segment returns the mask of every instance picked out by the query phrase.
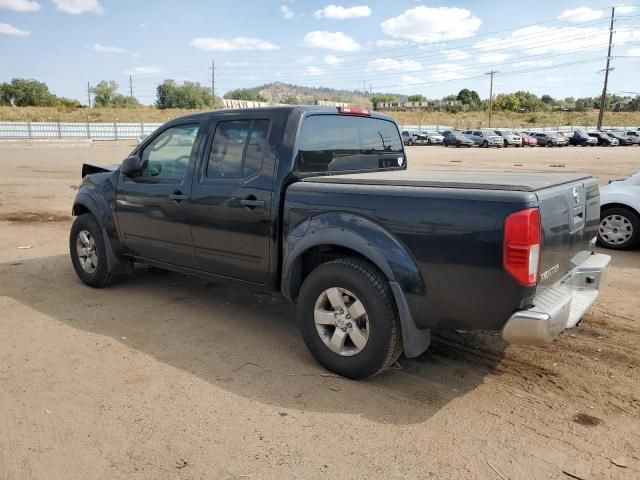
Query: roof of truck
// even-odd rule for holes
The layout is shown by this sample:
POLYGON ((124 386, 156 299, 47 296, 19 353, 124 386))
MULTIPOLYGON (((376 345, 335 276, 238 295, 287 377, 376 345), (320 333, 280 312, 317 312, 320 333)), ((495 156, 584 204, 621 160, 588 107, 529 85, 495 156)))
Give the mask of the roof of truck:
MULTIPOLYGON (((217 115, 236 114, 243 114, 252 115, 260 113, 267 114, 277 112, 289 112, 298 111, 302 113, 316 113, 339 114, 338 107, 332 106, 304 105, 278 105, 280 106, 261 107, 241 109, 226 109, 214 110, 189 114, 179 117, 173 120, 182 119, 200 119, 217 115)), ((379 118, 389 120, 393 120, 393 118, 385 114, 366 108, 371 113, 368 115, 357 115, 345 113, 344 115, 363 116, 368 116, 374 118, 379 118)))

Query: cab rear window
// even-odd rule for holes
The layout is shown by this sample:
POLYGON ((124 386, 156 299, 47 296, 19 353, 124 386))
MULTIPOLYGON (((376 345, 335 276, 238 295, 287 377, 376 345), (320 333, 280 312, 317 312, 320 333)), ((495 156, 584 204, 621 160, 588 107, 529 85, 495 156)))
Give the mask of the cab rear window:
POLYGON ((405 163, 402 142, 396 125, 390 121, 368 117, 337 115, 314 115, 306 118, 303 123, 297 160, 297 171, 304 173, 314 173, 384 169, 404 167, 405 163))

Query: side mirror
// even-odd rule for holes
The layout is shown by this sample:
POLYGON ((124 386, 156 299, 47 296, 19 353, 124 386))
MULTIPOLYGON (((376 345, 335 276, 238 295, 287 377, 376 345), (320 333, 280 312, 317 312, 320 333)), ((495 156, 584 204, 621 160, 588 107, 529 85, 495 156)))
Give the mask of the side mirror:
POLYGON ((142 167, 142 162, 140 156, 130 156, 123 160, 120 168, 120 172, 124 175, 130 177, 141 171, 142 167))

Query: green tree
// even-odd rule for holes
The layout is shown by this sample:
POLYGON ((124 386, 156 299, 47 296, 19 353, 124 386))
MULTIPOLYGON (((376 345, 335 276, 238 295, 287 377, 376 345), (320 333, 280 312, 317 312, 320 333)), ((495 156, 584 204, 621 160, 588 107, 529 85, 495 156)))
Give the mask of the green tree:
POLYGON ((543 104, 550 106, 552 106, 556 104, 556 100, 551 96, 547 94, 544 94, 540 99, 543 104))
POLYGON ((422 102, 426 101, 426 97, 424 95, 420 94, 415 94, 407 97, 407 101, 412 102, 422 102))
POLYGON ((95 87, 91 88, 91 92, 94 96, 94 105, 97 107, 109 107, 113 106, 114 100, 117 94, 118 84, 114 81, 109 81, 101 80, 95 87))
POLYGON ((629 102, 628 107, 629 111, 637 112, 640 111, 640 95, 637 95, 629 102))
POLYGON ((508 94, 500 94, 496 96, 495 103, 495 107, 500 110, 507 111, 519 111, 521 107, 521 103, 519 97, 513 93, 508 94))
POLYGON ((54 104, 55 100, 55 96, 51 94, 46 83, 31 79, 25 79, 15 78, 9 83, 4 83, 0 85, 0 104, 14 106, 50 106, 54 104))
POLYGON ((479 94, 474 90, 470 90, 465 88, 460 90, 456 98, 459 101, 464 105, 468 105, 469 109, 474 110, 478 109, 481 105, 481 100, 479 94))
POLYGON ((179 85, 173 80, 166 80, 161 84, 157 86, 156 105, 159 109, 174 108, 199 109, 212 106, 211 93, 209 88, 201 86, 199 82, 184 82, 183 85, 179 85))
POLYGON ((575 100, 575 110, 579 112, 583 112, 588 110, 592 108, 593 106, 593 99, 589 97, 584 97, 586 98, 579 98, 575 100))
POLYGON ((244 88, 240 88, 227 92, 224 96, 224 98, 229 99, 241 100, 266 102, 268 100, 258 92, 254 90, 244 88))

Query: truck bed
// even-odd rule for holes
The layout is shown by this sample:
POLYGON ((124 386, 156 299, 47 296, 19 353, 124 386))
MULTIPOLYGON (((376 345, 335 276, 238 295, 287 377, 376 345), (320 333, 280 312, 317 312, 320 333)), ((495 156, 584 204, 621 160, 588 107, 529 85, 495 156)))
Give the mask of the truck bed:
POLYGON ((494 171, 430 171, 400 170, 398 171, 329 175, 306 177, 303 181, 312 182, 346 184, 356 184, 447 188, 533 192, 551 187, 579 181, 590 178, 590 175, 575 173, 506 172, 494 171))

